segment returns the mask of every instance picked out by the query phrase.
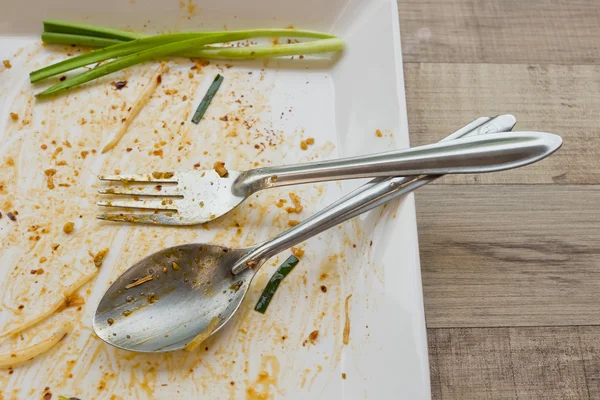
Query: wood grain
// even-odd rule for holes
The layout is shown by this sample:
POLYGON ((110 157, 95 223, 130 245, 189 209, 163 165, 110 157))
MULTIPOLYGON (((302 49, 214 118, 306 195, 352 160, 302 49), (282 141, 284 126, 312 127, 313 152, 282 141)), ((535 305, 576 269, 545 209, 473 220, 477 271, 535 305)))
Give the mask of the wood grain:
POLYGON ((586 378, 588 391, 590 399, 600 399, 600 342, 599 327, 583 326, 585 327, 578 327, 578 330, 586 378))
POLYGON ((485 1, 480 0, 402 0, 398 1, 404 62, 495 63, 597 64, 600 60, 598 41, 600 34, 600 9, 596 0, 538 0, 534 1, 512 0, 485 1))
POLYGON ((600 236, 600 186, 518 185, 483 186, 479 185, 430 185, 417 192, 417 215, 426 312, 428 327, 467 327, 589 325, 600 324, 600 248, 598 240, 600 236))
POLYGON ((590 376, 587 371, 591 360, 600 356, 600 326, 583 328, 571 327, 429 329, 428 340, 431 351, 430 358, 433 385, 432 390, 433 399, 459 399, 463 400, 500 399, 530 400, 587 399, 597 399, 597 392, 593 392, 588 386, 590 376))
POLYGON ((404 64, 409 125, 412 146, 433 143, 481 115, 514 114, 518 122, 515 130, 533 130, 553 132, 561 135, 565 141, 563 147, 548 159, 531 166, 501 173, 445 177, 440 183, 518 184, 525 183, 593 184, 600 184, 600 127, 598 115, 600 108, 600 66, 559 66, 468 64, 404 64))

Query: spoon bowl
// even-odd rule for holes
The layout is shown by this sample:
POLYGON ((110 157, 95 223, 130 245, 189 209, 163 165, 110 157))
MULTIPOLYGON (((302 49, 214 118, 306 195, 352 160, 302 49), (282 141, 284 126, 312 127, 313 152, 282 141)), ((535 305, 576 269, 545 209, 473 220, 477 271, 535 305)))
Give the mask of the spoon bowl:
POLYGON ((223 246, 204 244, 189 244, 164 249, 143 259, 130 268, 111 285, 99 304, 93 322, 93 327, 98 336, 106 342, 122 349, 140 352, 163 352, 182 349, 200 335, 209 336, 220 329, 238 309, 248 289, 255 272, 250 268, 235 276, 231 272, 231 266, 250 249, 231 249, 223 246))

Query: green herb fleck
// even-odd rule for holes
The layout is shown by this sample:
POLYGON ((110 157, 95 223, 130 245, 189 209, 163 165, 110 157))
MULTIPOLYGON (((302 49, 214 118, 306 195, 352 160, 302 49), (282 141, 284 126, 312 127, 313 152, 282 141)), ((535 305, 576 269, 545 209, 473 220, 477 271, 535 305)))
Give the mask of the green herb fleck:
POLYGON ((292 255, 288 259, 283 262, 272 276, 265 288, 255 307, 255 311, 257 311, 264 314, 282 280, 292 271, 299 261, 296 257, 292 255))
POLYGON ((205 113, 209 105, 220 86, 224 78, 219 74, 217 74, 213 81, 194 114, 191 121, 195 124, 198 124, 205 113))

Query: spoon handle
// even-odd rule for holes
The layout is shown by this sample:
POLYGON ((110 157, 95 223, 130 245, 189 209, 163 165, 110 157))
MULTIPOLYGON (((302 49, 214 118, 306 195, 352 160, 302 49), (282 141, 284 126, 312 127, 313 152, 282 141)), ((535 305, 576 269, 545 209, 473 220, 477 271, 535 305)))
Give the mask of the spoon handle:
POLYGON ((535 161, 531 156, 536 154, 536 148, 551 146, 558 140, 551 135, 535 132, 523 132, 516 135, 505 135, 501 133, 479 135, 422 146, 389 152, 346 158, 292 165, 288 165, 260 168, 242 172, 232 185, 233 195, 245 196, 266 188, 306 183, 386 176, 411 176, 474 173, 492 172, 509 169, 524 165, 523 160, 535 161))
MULTIPOLYGON (((440 177, 440 175, 431 175, 411 178, 397 177, 375 179, 310 217, 295 227, 288 230, 271 240, 256 247, 239 260, 232 268, 232 273, 236 274, 246 269, 249 264, 258 264, 278 253, 338 224, 412 191, 440 177)), ((514 124, 514 116, 499 116, 500 120, 493 119, 492 126, 501 127, 498 129, 510 130, 514 124)), ((545 152, 540 149, 538 155, 532 156, 534 162, 554 152, 560 145, 560 140, 554 147, 550 147, 545 152)), ((474 130, 465 132, 468 126, 456 132, 448 138, 448 141, 459 134, 479 134, 474 130)))

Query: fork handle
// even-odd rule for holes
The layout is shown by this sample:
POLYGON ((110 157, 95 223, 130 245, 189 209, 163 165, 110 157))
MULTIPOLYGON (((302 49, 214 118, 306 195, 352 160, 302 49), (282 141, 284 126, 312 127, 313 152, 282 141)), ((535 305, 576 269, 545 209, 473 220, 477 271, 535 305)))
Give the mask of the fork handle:
POLYGON ((537 160, 536 156, 543 154, 561 138, 555 135, 537 132, 521 132, 509 135, 500 133, 469 137, 396 151, 349 158, 338 159, 300 164, 260 168, 242 172, 232 186, 233 195, 247 196, 262 189, 306 183, 386 176, 409 176, 478 173, 499 171, 514 168, 537 160))
MULTIPOLYGON (((358 215, 370 210, 429 183, 439 177, 439 174, 409 178, 397 177, 376 179, 362 186, 331 205, 310 217, 298 225, 282 233, 275 238, 253 248, 232 266, 232 273, 236 274, 242 272, 252 264, 260 265, 269 258, 324 231, 358 215)), ((549 155, 559 148, 561 142, 559 141, 545 151, 537 150, 541 152, 531 156, 532 163, 549 155)))

